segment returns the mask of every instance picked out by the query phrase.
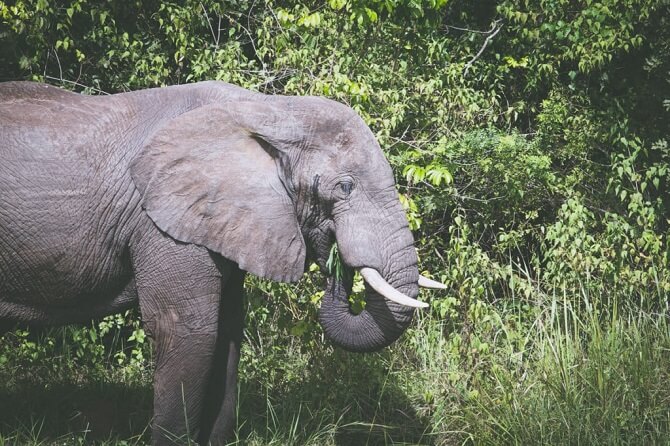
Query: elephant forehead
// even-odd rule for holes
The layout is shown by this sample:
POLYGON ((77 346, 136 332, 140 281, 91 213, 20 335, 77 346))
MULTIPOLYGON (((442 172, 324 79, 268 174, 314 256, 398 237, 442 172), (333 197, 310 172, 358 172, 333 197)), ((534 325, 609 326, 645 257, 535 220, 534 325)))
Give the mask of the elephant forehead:
POLYGON ((379 146, 376 144, 346 150, 340 158, 339 163, 339 170, 343 172, 348 172, 362 179, 367 178, 392 177, 392 171, 379 146))
POLYGON ((336 156, 344 163, 348 163, 359 167, 368 166, 372 164, 388 164, 376 139, 369 128, 361 121, 362 126, 343 126, 331 142, 335 148, 336 156))

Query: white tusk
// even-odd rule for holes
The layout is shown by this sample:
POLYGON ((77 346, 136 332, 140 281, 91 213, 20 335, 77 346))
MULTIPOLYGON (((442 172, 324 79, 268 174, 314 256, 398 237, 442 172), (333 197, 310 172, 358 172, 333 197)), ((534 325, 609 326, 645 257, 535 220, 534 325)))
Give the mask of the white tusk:
POLYGON ((400 292, 387 283, 375 269, 364 267, 358 270, 365 280, 373 289, 386 298, 401 305, 418 308, 424 308, 428 307, 428 304, 409 297, 400 292))
POLYGON ((421 287, 435 289, 447 289, 447 286, 441 283, 425 277, 424 276, 420 276, 418 281, 418 285, 421 287))

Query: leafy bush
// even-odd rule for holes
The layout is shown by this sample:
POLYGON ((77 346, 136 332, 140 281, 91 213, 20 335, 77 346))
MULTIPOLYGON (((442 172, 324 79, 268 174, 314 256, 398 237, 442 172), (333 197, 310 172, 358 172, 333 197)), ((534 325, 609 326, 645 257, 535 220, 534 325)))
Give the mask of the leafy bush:
MULTIPOLYGON (((293 286, 249 278, 247 329, 241 367, 239 440, 250 444, 515 443, 661 443, 670 433, 667 411, 668 330, 670 186, 670 5, 656 0, 598 1, 578 5, 562 0, 474 2, 429 0, 335 0, 324 2, 185 1, 180 3, 146 2, 20 0, 0 3, 0 80, 33 79, 93 95, 209 79, 223 80, 266 93, 324 95, 352 105, 372 128, 392 165, 424 270, 448 286, 447 292, 423 292, 431 305, 397 344, 375 355, 357 356, 334 350, 324 339, 315 317, 321 295, 319 279, 314 273, 293 286)), ((7 394, 19 395, 29 409, 1 419, 14 420, 37 410, 30 384, 52 388, 58 383, 139 386, 134 394, 145 409, 144 426, 134 426, 123 441, 141 443, 149 415, 151 352, 135 312, 111 317, 87 327, 16 331, 0 339, 0 369, 7 394)), ((55 423, 42 433, 38 419, 26 428, 10 420, 1 425, 0 438, 9 443, 37 443, 45 439, 81 444, 88 438, 69 434, 82 426, 54 415, 55 423)))

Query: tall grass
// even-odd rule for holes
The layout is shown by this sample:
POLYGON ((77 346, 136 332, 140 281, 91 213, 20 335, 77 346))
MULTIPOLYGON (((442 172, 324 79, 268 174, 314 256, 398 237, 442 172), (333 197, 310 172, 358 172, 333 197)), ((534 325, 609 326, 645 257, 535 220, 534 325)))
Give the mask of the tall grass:
MULTIPOLYGON (((238 410, 238 426, 232 444, 257 445, 316 445, 589 444, 667 444, 670 435, 670 331, 666 311, 632 311, 633 306, 616 304, 611 291, 592 282, 573 288, 557 288, 549 295, 537 285, 528 296, 511 295, 488 303, 484 310, 471 301, 471 311, 441 318, 432 313, 422 313, 407 334, 391 348, 375 354, 357 355, 334 349, 318 338, 292 334, 282 312, 272 312, 278 302, 255 300, 242 358, 238 410), (479 318, 475 324, 464 323, 462 317, 479 318)), ((111 330, 91 343, 93 350, 103 349, 95 361, 89 361, 72 347, 78 327, 35 334, 16 332, 0 341, 0 394, 0 445, 148 444, 151 407, 150 364, 139 370, 140 364, 128 361, 134 345, 125 345, 128 354, 123 362, 109 352, 122 346, 109 342, 108 336, 123 337, 111 330)), ((663 308, 664 293, 645 296, 663 308)))
POLYGON ((470 438, 479 444, 663 444, 669 442, 670 424, 670 394, 667 383, 670 372, 670 335, 666 318, 642 313, 638 317, 618 318, 602 321, 591 312, 582 317, 565 304, 561 312, 552 313, 547 319, 536 325, 535 340, 525 360, 514 367, 493 367, 485 390, 470 404, 464 405, 464 418, 470 430, 470 438))

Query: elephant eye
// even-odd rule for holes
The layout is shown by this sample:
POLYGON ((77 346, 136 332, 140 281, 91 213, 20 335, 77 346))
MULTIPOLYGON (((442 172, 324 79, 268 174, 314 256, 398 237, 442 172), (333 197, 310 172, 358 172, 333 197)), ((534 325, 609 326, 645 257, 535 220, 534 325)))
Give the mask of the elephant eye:
POLYGON ((353 182, 346 181, 344 182, 340 182, 339 185, 341 190, 344 194, 346 196, 350 195, 350 194, 353 189, 353 182))

